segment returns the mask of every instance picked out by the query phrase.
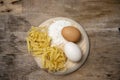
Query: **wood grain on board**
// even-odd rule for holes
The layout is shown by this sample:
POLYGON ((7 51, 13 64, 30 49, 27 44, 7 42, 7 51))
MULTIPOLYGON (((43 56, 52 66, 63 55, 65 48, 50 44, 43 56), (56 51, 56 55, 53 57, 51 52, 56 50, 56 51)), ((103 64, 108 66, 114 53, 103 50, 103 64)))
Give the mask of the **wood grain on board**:
POLYGON ((120 1, 118 0, 0 0, 0 80, 75 80, 120 80, 120 33, 118 29, 119 27, 120 29, 120 1), (39 68, 31 55, 27 53, 26 40, 25 42, 26 33, 31 26, 31 25, 38 26, 44 21, 48 19, 55 17, 65 17, 70 18, 76 21, 82 25, 87 32, 89 36, 91 48, 90 46, 90 54, 85 64, 77 71, 69 75, 63 76, 55 76, 47 73, 43 71, 39 68))

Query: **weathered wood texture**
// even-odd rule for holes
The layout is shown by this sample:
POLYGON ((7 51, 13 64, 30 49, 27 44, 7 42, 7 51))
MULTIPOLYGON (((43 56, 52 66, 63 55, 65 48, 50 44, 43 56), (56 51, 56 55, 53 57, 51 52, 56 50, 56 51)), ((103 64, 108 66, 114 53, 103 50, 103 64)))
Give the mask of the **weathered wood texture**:
POLYGON ((120 26, 120 0, 0 0, 0 80, 120 80, 120 32, 117 30, 120 26), (44 21, 50 18, 56 17, 60 17, 59 16, 63 17, 67 17, 77 21, 79 23, 84 27, 87 32, 89 36, 91 45, 89 58, 82 68, 81 68, 77 71, 69 75, 63 76, 54 76, 47 73, 41 70, 31 56, 27 52, 25 38, 27 30, 31 27, 31 25, 37 26, 44 21))

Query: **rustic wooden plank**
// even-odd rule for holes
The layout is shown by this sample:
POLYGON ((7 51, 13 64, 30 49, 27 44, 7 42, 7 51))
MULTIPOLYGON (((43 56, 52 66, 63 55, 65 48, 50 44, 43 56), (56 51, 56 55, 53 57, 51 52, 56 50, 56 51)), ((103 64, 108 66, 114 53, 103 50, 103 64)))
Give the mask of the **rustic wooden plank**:
POLYGON ((120 1, 118 0, 65 0, 14 0, 0 0, 0 80, 75 80, 108 80, 119 80, 120 78, 120 53, 120 33, 118 29, 120 26, 120 1), (47 73, 41 70, 37 65, 32 56, 27 53, 26 43, 25 40, 27 30, 33 25, 37 26, 44 21, 50 18, 61 16, 70 18, 77 21, 79 23, 84 27, 88 34, 90 39, 91 47, 90 54, 87 61, 84 66, 77 71, 72 74, 64 76, 55 76, 47 73), (11 3, 15 1, 19 1, 17 3, 11 4, 11 3), (4 1, 4 6, 3 4, 1 1, 4 1), (9 11, 8 9, 13 9, 9 11))
POLYGON ((25 0, 23 4, 24 9, 23 12, 24 13, 27 15, 28 15, 28 17, 26 16, 31 23, 38 26, 39 24, 47 19, 52 17, 56 17, 60 16, 72 18, 73 19, 80 23, 86 28, 92 27, 94 28, 98 27, 107 28, 119 27, 120 19, 120 12, 119 10, 120 6, 120 2, 117 0, 100 0, 102 1, 97 0, 91 1, 93 0, 80 0, 70 1, 62 0, 58 1, 54 0, 50 1, 44 0, 46 1, 36 0, 29 0, 29 2, 25 0))

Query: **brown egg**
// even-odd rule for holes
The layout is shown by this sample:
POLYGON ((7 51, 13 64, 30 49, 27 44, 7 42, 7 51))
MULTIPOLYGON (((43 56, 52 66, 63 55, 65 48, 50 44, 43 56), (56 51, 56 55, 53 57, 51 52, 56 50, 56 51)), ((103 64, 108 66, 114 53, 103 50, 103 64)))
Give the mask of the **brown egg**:
POLYGON ((62 30, 62 34, 65 39, 71 42, 78 42, 80 40, 81 36, 81 34, 79 30, 73 26, 66 26, 68 27, 64 27, 62 30))

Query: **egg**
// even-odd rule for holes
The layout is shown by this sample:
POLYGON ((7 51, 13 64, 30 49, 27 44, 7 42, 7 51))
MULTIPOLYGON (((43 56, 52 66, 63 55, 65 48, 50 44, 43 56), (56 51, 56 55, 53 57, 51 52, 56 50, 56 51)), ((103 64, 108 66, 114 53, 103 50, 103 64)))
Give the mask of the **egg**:
POLYGON ((64 49, 65 54, 69 60, 72 60, 70 61, 76 62, 80 61, 80 60, 82 56, 81 50, 80 49, 77 44, 76 44, 72 42, 69 42, 65 44, 64 49))
POLYGON ((73 26, 68 26, 66 27, 65 27, 62 29, 62 33, 61 33, 66 40, 72 42, 78 42, 81 38, 81 34, 79 30, 73 26))

